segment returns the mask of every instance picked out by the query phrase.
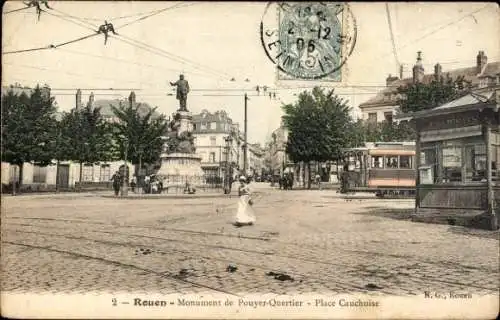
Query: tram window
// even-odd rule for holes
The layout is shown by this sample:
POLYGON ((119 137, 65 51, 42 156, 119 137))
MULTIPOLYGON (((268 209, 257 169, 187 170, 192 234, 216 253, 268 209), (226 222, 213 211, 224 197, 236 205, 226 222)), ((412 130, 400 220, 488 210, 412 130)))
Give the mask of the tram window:
POLYGON ((400 168, 409 169, 413 168, 412 167, 412 157, 410 156, 400 156, 400 168))
POLYGON ((398 168, 398 156, 386 156, 386 168, 398 168))
POLYGON ((371 159, 371 167, 374 168, 383 168, 383 164, 384 164, 383 160, 383 156, 372 156, 371 159))

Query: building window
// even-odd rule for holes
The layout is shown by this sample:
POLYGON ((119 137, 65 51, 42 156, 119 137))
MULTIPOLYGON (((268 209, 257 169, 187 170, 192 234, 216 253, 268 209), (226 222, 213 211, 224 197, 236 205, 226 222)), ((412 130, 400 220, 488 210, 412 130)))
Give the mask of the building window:
POLYGON ((193 130, 196 130, 197 129, 197 125, 195 122, 193 125, 193 130))
POLYGON ((33 168, 33 183, 46 183, 47 169, 47 167, 44 167, 36 165, 33 168))
POLYGON ((410 156, 400 156, 400 160, 399 165, 400 163, 400 168, 405 169, 411 169, 413 167, 412 164, 412 157, 410 156))
POLYGON ((385 161, 386 159, 385 167, 388 168, 398 168, 398 160, 399 162, 398 156, 386 156, 385 161))
POLYGON ((82 172, 82 182, 89 182, 93 181, 93 165, 91 164, 84 164, 82 172))
POLYGON ((212 146, 216 146, 216 138, 215 136, 211 136, 210 139, 210 145, 212 146))
POLYGON ((384 112, 384 117, 386 122, 391 123, 393 122, 393 113, 391 112, 384 112))
POLYGON ((371 167, 374 168, 383 168, 384 165, 383 156, 372 156, 371 159, 371 167))
POLYGON ((201 123, 201 130, 206 130, 207 128, 206 123, 201 123))
POLYGON ((211 122, 210 125, 210 129, 212 130, 216 130, 217 126, 217 123, 215 122, 211 122))
POLYGON ((377 123, 377 113, 369 113, 368 116, 368 122, 371 123, 377 123))
POLYGON ((102 164, 100 168, 100 181, 103 182, 109 181, 111 177, 110 172, 110 165, 108 164, 102 164))
POLYGON ((209 162, 211 163, 215 163, 215 152, 210 152, 209 157, 209 162))

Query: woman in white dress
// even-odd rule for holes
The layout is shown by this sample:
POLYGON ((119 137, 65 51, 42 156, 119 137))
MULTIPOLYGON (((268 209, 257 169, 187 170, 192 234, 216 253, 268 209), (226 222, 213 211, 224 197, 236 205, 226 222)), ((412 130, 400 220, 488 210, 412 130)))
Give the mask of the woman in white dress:
POLYGON ((256 221, 256 218, 252 206, 251 192, 249 187, 244 176, 241 176, 239 180, 240 184, 238 191, 239 196, 238 207, 235 224, 236 226, 251 225, 256 221))

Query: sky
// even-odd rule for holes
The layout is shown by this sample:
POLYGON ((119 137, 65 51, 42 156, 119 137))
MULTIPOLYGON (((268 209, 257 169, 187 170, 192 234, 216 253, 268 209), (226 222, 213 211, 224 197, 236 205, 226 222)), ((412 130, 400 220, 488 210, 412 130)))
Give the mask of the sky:
POLYGON ((276 81, 276 68, 266 55, 260 40, 260 24, 267 2, 192 2, 48 1, 53 10, 43 11, 38 22, 34 8, 10 12, 24 7, 23 2, 11 1, 3 6, 2 52, 7 52, 42 47, 62 43, 92 34, 106 20, 112 23, 120 37, 110 37, 104 46, 104 35, 95 36, 54 49, 7 54, 2 55, 2 86, 18 83, 27 86, 46 83, 51 87, 60 110, 69 110, 75 106, 75 90, 81 87, 84 102, 93 91, 96 99, 126 98, 133 89, 138 101, 149 103, 168 116, 179 107, 169 84, 182 73, 190 83, 191 92, 188 98, 188 108, 193 114, 205 109, 212 112, 225 108, 234 122, 244 123, 244 92, 248 93, 248 137, 250 141, 265 143, 272 131, 279 127, 282 103, 293 103, 304 86, 311 87, 318 84, 335 87, 335 92, 348 100, 355 117, 359 114, 358 105, 372 97, 385 85, 388 74, 397 75, 399 63, 405 67, 404 77, 409 77, 418 51, 422 51, 425 72, 432 72, 434 64, 438 62, 443 66, 443 70, 473 66, 479 49, 485 51, 489 61, 500 60, 499 36, 500 32, 499 7, 494 3, 469 2, 445 3, 392 2, 388 4, 360 2, 349 3, 357 25, 356 45, 343 70, 343 83, 308 81, 276 81), (276 91, 277 99, 256 95, 255 87, 264 85, 276 91), (387 9, 390 13, 394 44, 391 40, 387 9), (149 12, 163 9, 161 13, 146 18, 149 12))

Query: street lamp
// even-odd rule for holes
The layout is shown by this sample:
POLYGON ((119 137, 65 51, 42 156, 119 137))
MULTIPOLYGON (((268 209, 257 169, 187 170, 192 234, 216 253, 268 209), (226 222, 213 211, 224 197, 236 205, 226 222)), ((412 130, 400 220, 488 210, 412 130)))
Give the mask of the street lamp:
POLYGON ((124 155, 124 173, 122 179, 122 185, 121 196, 123 197, 127 197, 128 195, 128 183, 129 171, 127 162, 128 150, 129 143, 127 137, 123 137, 124 155))
POLYGON ((226 143, 225 149, 226 153, 225 160, 226 163, 225 168, 226 172, 224 182, 225 187, 224 188, 224 193, 226 194, 230 194, 231 192, 231 180, 232 172, 230 163, 231 159, 230 155, 231 149, 232 140, 233 140, 231 135, 230 135, 223 139, 226 143))

